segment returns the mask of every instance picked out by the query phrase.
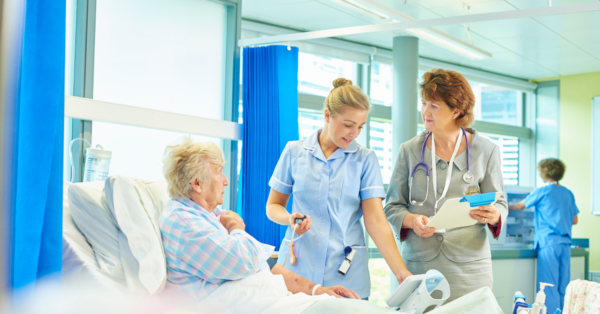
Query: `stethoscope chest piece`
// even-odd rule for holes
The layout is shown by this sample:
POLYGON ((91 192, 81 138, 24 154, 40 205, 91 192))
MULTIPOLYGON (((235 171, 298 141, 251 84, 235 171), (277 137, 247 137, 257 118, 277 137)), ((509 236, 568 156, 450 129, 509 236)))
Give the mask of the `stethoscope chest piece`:
POLYGON ((465 183, 470 184, 474 181, 474 177, 472 173, 469 171, 468 171, 463 175, 463 179, 465 183))

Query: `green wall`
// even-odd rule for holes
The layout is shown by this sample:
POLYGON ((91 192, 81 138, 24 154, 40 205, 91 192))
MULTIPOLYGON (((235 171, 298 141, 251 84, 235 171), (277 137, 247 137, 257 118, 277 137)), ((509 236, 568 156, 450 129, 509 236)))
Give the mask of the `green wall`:
POLYGON ((559 79, 560 85, 560 158, 565 164, 567 168, 565 175, 561 183, 573 192, 580 212, 578 219, 579 223, 573 227, 573 238, 590 238, 590 270, 600 271, 600 216, 591 214, 591 168, 592 160, 591 156, 592 110, 592 98, 600 95, 600 72, 544 79, 539 81, 559 79))

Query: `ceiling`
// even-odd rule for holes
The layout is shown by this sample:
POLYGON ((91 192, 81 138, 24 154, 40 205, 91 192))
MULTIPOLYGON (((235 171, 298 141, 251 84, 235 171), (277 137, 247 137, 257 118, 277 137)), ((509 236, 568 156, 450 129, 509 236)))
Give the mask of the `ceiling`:
MULTIPOLYGON (((591 12, 545 17, 473 23, 466 25, 469 29, 474 45, 491 53, 493 58, 481 60, 473 60, 424 40, 419 40, 419 55, 525 79, 535 79, 600 71, 600 12, 591 12)), ((242 11, 243 18, 309 31, 385 23, 377 18, 346 6, 333 0, 243 0, 242 11)), ((416 19, 429 19, 445 17, 547 7, 549 0, 376 0, 416 19)), ((409 35, 400 31, 351 35, 340 38, 391 49, 394 36, 409 35)), ((471 42, 463 24, 436 27, 440 30, 465 41, 471 42)), ((594 2, 599 0, 552 0, 552 6, 594 2)))

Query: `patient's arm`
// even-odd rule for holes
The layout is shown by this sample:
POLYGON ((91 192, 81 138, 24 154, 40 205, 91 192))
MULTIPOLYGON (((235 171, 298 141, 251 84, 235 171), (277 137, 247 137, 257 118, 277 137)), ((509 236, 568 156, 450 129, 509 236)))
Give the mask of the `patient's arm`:
MULTIPOLYGON (((302 292, 308 295, 312 295, 312 290, 316 284, 300 276, 280 265, 276 264, 271 270, 272 273, 276 275, 282 275, 288 290, 293 293, 297 293, 302 292)), ((345 297, 353 299, 360 299, 360 297, 353 291, 338 285, 339 286, 327 287, 318 287, 314 295, 326 294, 324 293, 337 297, 345 297)))
POLYGON ((264 263, 271 255, 273 251, 273 247, 261 243, 242 230, 234 229, 229 232, 225 227, 212 223, 207 219, 189 212, 179 211, 166 214, 161 221, 161 230, 165 251, 181 261, 181 268, 186 272, 210 282, 222 282, 228 280, 239 280, 259 271, 264 263))

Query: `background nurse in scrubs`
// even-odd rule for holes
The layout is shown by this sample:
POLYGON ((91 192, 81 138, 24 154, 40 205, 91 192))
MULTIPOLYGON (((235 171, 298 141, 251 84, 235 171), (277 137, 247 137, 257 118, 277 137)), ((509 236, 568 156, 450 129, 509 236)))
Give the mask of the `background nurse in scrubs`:
POLYGON ((364 225, 399 282, 411 275, 406 268, 394 240, 392 231, 384 213, 382 203, 385 193, 377 157, 373 151, 361 146, 355 141, 366 123, 370 107, 369 99, 349 80, 341 78, 333 82, 334 88, 326 99, 324 106, 325 125, 305 140, 289 142, 282 153, 269 184, 271 189, 267 205, 267 214, 269 219, 279 224, 289 226, 280 248, 278 263, 283 264, 290 247, 292 221, 298 217, 308 216, 297 229, 292 249, 297 261, 292 265, 290 257, 284 266, 299 275, 324 286, 341 285, 356 292, 363 299, 370 295, 370 280, 368 266, 368 251, 365 245, 365 237, 360 219, 364 216, 364 225), (356 253, 347 274, 342 276, 338 271, 351 247, 356 253), (288 213, 285 206, 293 193, 293 214, 288 213))
POLYGON ((550 158, 540 161, 538 168, 541 178, 547 184, 542 187, 533 190, 524 201, 509 206, 509 210, 521 210, 526 208, 535 207, 534 221, 535 225, 534 242, 534 248, 537 252, 537 281, 555 285, 544 290, 547 295, 546 304, 549 313, 553 313, 558 308, 563 309, 566 289, 570 281, 570 269, 572 226, 578 222, 577 216, 579 211, 576 205, 573 193, 565 187, 559 184, 565 172, 565 166, 559 159, 550 158))

